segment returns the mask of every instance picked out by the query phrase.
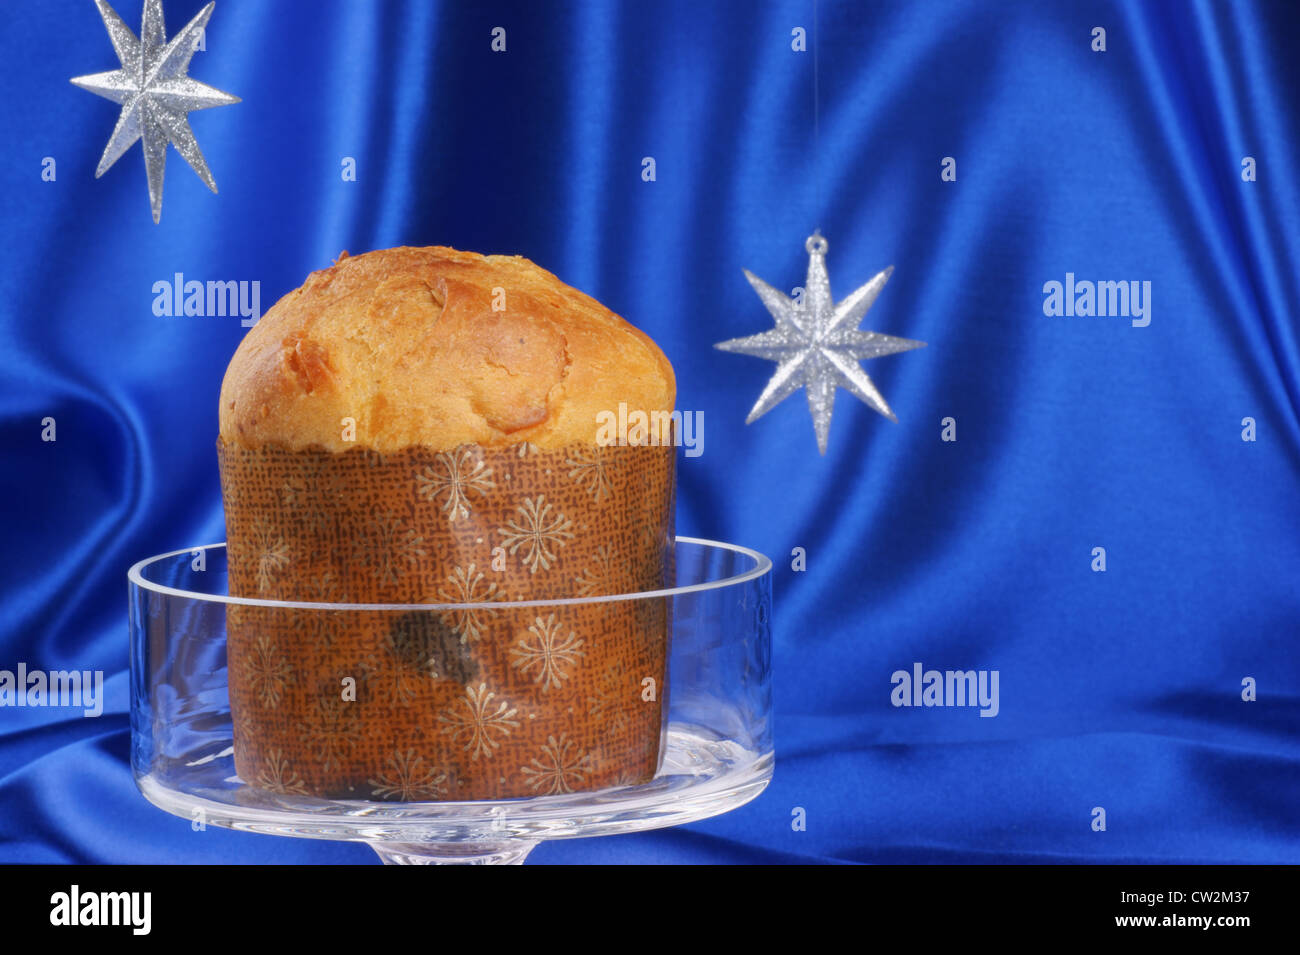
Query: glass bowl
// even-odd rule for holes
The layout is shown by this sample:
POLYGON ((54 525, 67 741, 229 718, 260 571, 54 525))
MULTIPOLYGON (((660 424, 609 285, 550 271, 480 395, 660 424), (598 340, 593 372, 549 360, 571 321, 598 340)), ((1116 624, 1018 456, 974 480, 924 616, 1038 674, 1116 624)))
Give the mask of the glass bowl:
POLYGON ((606 835, 687 823, 720 814, 752 800, 765 788, 773 772, 770 651, 771 563, 763 554, 731 544, 680 536, 676 539, 676 587, 633 594, 553 600, 450 604, 357 604, 272 601, 228 596, 224 543, 186 549, 139 561, 128 572, 130 602, 132 770, 141 793, 159 808, 204 824, 276 835, 367 842, 387 864, 520 863, 540 840, 606 835), (226 613, 232 604, 263 608, 262 613, 314 611, 359 625, 377 615, 443 614, 465 611, 485 614, 634 600, 647 610, 667 611, 671 625, 666 726, 657 774, 647 783, 524 798, 465 802, 319 798, 298 793, 289 785, 247 784, 236 773, 226 654, 226 613))

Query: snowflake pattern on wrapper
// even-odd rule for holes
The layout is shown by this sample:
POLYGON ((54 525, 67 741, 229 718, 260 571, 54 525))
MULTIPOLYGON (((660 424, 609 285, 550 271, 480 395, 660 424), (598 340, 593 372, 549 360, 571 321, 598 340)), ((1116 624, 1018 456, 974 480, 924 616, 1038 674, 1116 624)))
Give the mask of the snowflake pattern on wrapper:
MULTIPOLYGON (((456 567, 445 585, 439 588, 438 597, 448 603, 484 603, 499 599, 497 583, 486 580, 486 574, 477 570, 477 565, 472 563, 466 568, 456 567)), ((459 634, 463 643, 477 640, 482 636, 488 612, 474 608, 465 608, 447 612, 452 628, 459 634)))
POLYGON ((597 549, 592 562, 584 568, 581 574, 574 579, 577 596, 590 596, 607 595, 619 592, 615 589, 620 578, 616 565, 616 552, 611 545, 601 545, 597 549))
POLYGON ((264 635, 258 637, 250 653, 243 658, 244 668, 248 683, 262 704, 269 708, 276 708, 293 673, 293 668, 270 637, 264 635))
POLYGON ((426 552, 422 545, 424 538, 389 511, 364 522, 361 535, 355 543, 356 550, 370 559, 375 577, 383 584, 396 583, 426 552))
POLYGON ((384 450, 247 448, 220 443, 231 594, 290 601, 392 605, 371 611, 234 606, 227 608, 228 671, 237 773, 251 785, 270 791, 336 798, 405 801, 495 799, 604 788, 619 779, 649 780, 657 765, 665 705, 639 699, 641 677, 666 678, 667 638, 661 598, 655 611, 636 600, 582 603, 552 607, 514 607, 514 601, 622 594, 663 586, 670 537, 674 448, 579 446, 384 450))
POLYGON ((534 757, 527 766, 521 767, 520 771, 528 786, 540 795, 549 795, 573 792, 580 785, 589 771, 590 755, 578 750, 577 744, 562 732, 559 737, 549 736, 538 757, 534 757))
POLYGON ((310 755, 327 772, 337 768, 343 758, 351 753, 360 739, 359 709, 355 704, 343 700, 335 693, 318 693, 313 696, 307 716, 302 725, 300 738, 310 755))
POLYGON ((513 555, 523 548, 523 561, 531 573, 536 573, 537 569, 549 570, 556 559, 555 549, 563 546, 576 535, 570 530, 572 522, 546 502, 545 497, 527 498, 517 508, 519 520, 512 519, 497 532, 504 537, 509 554, 513 555))
POLYGON ((307 790, 304 782, 281 751, 273 749, 268 754, 257 780, 261 787, 275 793, 284 794, 293 793, 307 795, 307 790))
POLYGON ((275 575, 289 565, 290 551, 289 545, 268 526, 262 524, 256 531, 258 547, 256 576, 258 592, 264 595, 270 588, 275 575))
POLYGON ((607 462, 604 448, 598 445, 588 448, 580 448, 566 459, 566 463, 570 468, 568 475, 593 496, 595 502, 600 503, 608 498, 611 493, 610 479, 606 472, 607 462))
POLYGON ((493 471, 480 460, 476 460, 472 449, 463 447, 453 452, 437 454, 436 465, 425 468, 423 472, 417 474, 420 495, 436 504, 441 500, 440 508, 447 515, 449 522, 470 517, 470 495, 484 496, 496 487, 491 478, 493 471))
POLYGON ((459 707, 449 716, 440 716, 439 721, 447 724, 443 731, 449 733, 456 742, 464 741, 464 748, 476 762, 480 756, 490 756, 500 745, 500 737, 507 736, 521 724, 515 718, 518 710, 503 701, 496 701, 494 706, 495 693, 487 690, 486 684, 480 684, 478 688, 468 687, 459 707))
POLYGON ((520 638, 517 646, 511 648, 512 665, 525 674, 531 674, 535 669, 534 682, 540 684, 543 691, 559 687, 570 675, 571 668, 576 667, 585 654, 581 649, 584 641, 571 630, 565 635, 553 612, 545 620, 538 616, 530 626, 528 634, 520 638))
POLYGON ((436 800, 447 792, 447 773, 438 771, 430 766, 411 747, 388 757, 385 772, 378 777, 368 780, 373 796, 380 799, 402 801, 436 800))

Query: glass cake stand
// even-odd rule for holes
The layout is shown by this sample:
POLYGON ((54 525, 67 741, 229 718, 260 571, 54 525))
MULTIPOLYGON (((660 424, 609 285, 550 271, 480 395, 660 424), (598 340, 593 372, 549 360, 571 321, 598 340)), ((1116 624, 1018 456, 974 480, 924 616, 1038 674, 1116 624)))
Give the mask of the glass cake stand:
POLYGON ((770 641, 771 561, 756 551, 715 541, 677 537, 675 588, 607 597, 483 604, 342 604, 271 601, 228 597, 224 543, 188 549, 143 560, 130 568, 132 770, 141 793, 160 809, 205 824, 274 835, 367 842, 386 864, 519 864, 539 841, 624 833, 692 822, 726 812, 752 800, 766 787, 774 768, 771 722, 770 641), (445 613, 456 610, 600 603, 622 600, 667 602, 672 621, 666 742, 657 774, 649 783, 521 799, 467 802, 400 802, 319 798, 252 787, 236 774, 226 661, 226 609, 232 604, 340 614, 445 613))

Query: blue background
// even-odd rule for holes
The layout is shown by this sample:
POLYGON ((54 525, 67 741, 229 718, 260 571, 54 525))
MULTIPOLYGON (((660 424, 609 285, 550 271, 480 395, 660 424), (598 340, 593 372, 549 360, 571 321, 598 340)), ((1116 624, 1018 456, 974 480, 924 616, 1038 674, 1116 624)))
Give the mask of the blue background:
MULTIPOLYGON (((431 244, 526 255, 650 332, 676 366, 680 407, 705 412, 705 454, 681 459, 679 532, 741 542, 774 557, 777 776, 747 808, 684 829, 541 845, 535 862, 937 861, 1300 862, 1300 347, 1299 4, 1279 2, 822 2, 816 33, 810 3, 401 3, 220 0, 190 74, 243 100, 190 118, 221 192, 214 196, 170 149, 161 225, 152 224, 140 147, 92 178, 119 109, 67 80, 118 66, 92 2, 3 4, 0 189, 6 249, 0 266, 3 616, 0 667, 104 669, 109 709, 98 721, 60 710, 0 709, 0 862, 371 862, 366 847, 206 830, 151 807, 128 773, 126 568, 143 556, 224 538, 214 446, 220 378, 244 331, 237 318, 155 317, 152 284, 173 277, 261 281, 263 309, 342 251, 431 244), (742 267, 787 290, 804 283, 804 238, 818 225, 828 239, 831 288, 841 298, 890 263, 897 268, 863 327, 929 342, 928 348, 863 363, 901 420, 894 425, 841 391, 825 457, 819 457, 805 400, 796 394, 750 427, 742 421, 775 366, 711 346, 772 327, 742 267), (889 675, 918 661, 931 668, 998 668, 1002 710, 991 720, 970 709, 894 709, 889 675), (1152 282, 1152 322, 1044 316, 1043 283, 1078 278, 1152 282), (814 140, 812 46, 817 45, 822 109, 814 140), (490 51, 492 27, 507 28, 507 53, 490 51), (808 53, 790 49, 795 26, 810 30, 808 53), (58 419, 58 442, 40 441, 44 416, 58 419), (957 158, 957 182, 940 181, 942 157, 957 158), (807 548, 807 572, 791 572, 791 548, 807 548), (958 441, 940 441, 943 417, 956 418, 958 441), (1258 680, 1258 702, 1240 700, 1245 676, 1258 680), (1257 159, 1258 181, 1241 180, 1242 157, 1257 159), (342 157, 356 157, 357 182, 340 178, 342 157), (1107 28, 1107 51, 1091 50, 1092 27, 1107 28), (1095 546, 1107 548, 1107 572, 1091 571, 1095 546), (656 158, 657 181, 641 180, 642 157, 656 158), (807 832, 791 830, 794 806, 807 809, 807 832), (1106 832, 1091 831, 1094 806, 1108 811, 1106 832), (1257 420, 1258 441, 1241 440, 1245 416, 1257 420), (40 179, 45 156, 57 160, 57 181, 40 179)), ((169 38, 201 8, 199 0, 167 0, 169 38)), ((141 0, 116 0, 116 10, 138 31, 141 0)))

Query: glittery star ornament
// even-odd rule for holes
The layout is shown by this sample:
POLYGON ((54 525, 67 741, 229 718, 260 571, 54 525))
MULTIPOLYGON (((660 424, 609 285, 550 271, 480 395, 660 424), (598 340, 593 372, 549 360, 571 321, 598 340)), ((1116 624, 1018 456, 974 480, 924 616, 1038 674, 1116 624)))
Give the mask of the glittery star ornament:
POLYGON ((122 105, 121 114, 94 176, 99 179, 136 141, 142 139, 153 220, 160 221, 167 144, 171 142, 208 187, 214 192, 218 190, 187 119, 188 112, 240 102, 237 98, 186 76, 198 37, 212 14, 215 3, 207 4, 169 43, 165 41, 161 0, 144 0, 141 34, 137 37, 105 0, 95 0, 122 69, 72 78, 72 84, 122 105))
POLYGON ((750 424, 804 386, 821 455, 826 453, 836 389, 842 387, 887 418, 897 422, 892 410, 857 361, 923 347, 924 342, 859 330, 858 326, 883 288, 893 269, 888 267, 837 304, 832 299, 825 260, 828 244, 817 232, 804 245, 810 255, 803 303, 798 303, 745 269, 745 276, 775 320, 776 327, 768 332, 715 344, 717 349, 764 358, 779 364, 745 421, 750 424))

